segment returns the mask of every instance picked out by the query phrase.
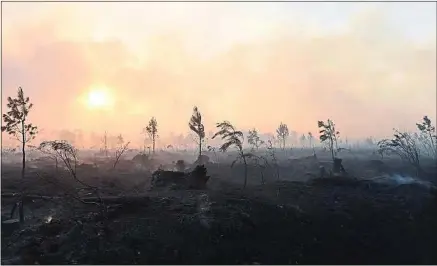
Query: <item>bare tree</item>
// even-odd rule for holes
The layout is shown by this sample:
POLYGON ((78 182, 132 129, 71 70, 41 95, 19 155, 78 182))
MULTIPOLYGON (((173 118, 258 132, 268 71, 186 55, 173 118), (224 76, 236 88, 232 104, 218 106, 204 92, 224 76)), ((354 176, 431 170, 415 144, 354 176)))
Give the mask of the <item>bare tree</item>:
POLYGON ((307 138, 309 142, 310 147, 313 149, 313 155, 317 154, 315 152, 314 142, 313 144, 313 142, 314 138, 312 133, 310 132, 308 132, 308 134, 307 138))
POLYGON ((236 130, 234 126, 228 121, 223 121, 222 123, 217 123, 216 127, 220 130, 214 134, 213 139, 219 135, 225 142, 220 146, 220 150, 223 152, 227 151, 229 147, 233 146, 238 150, 238 155, 236 159, 232 162, 231 167, 233 167, 235 163, 239 161, 243 161, 244 165, 244 188, 246 187, 247 183, 248 170, 247 165, 247 158, 253 157, 253 154, 249 153, 245 153, 243 149, 244 138, 244 134, 240 131, 236 130))
POLYGON ((77 164, 77 150, 70 144, 65 140, 56 140, 52 141, 45 141, 41 142, 38 149, 40 150, 44 150, 53 154, 62 161, 69 172, 74 178, 77 178, 76 172, 77 164))
POLYGON ((205 131, 204 126, 202 122, 202 118, 201 114, 196 106, 193 109, 193 113, 190 120, 188 125, 189 125, 190 130, 194 132, 197 136, 198 138, 198 142, 197 142, 199 149, 199 153, 198 158, 200 158, 202 154, 202 145, 205 138, 205 131))
POLYGON ((158 134, 158 125, 156 120, 153 116, 149 122, 148 126, 145 128, 147 133, 148 133, 149 137, 152 141, 152 153, 155 154, 155 150, 156 138, 158 137, 157 132, 158 134))
POLYGON ((289 130, 287 125, 281 122, 277 130, 276 131, 278 140, 282 143, 281 147, 284 151, 286 144, 286 140, 289 135, 289 130))
POLYGON ((251 157, 255 165, 259 168, 261 176, 261 184, 264 185, 265 183, 265 177, 264 173, 267 168, 270 167, 270 164, 269 164, 267 159, 263 156, 259 156, 253 155, 251 157))
POLYGON ((265 142, 261 140, 258 134, 258 131, 254 128, 251 130, 249 130, 248 141, 248 143, 252 146, 252 150, 258 150, 260 146, 265 142))
POLYGON ((6 132, 10 135, 15 137, 21 144, 22 156, 22 163, 21 178, 22 182, 20 194, 20 199, 18 203, 19 207, 19 215, 20 223, 24 223, 24 185, 26 162, 26 144, 33 140, 38 132, 37 127, 27 122, 27 118, 30 111, 33 105, 30 101, 29 97, 24 97, 23 89, 19 86, 17 96, 16 98, 7 97, 8 102, 7 107, 10 110, 5 114, 3 114, 3 120, 5 125, 1 127, 2 132, 6 132))
POLYGON ((123 136, 121 134, 117 136, 117 147, 115 153, 115 160, 113 165, 113 169, 115 169, 115 168, 118 163, 120 158, 126 150, 127 150, 130 143, 130 142, 125 143, 123 136))
POLYGON ((103 146, 103 150, 105 154, 105 157, 108 157, 108 136, 107 131, 105 131, 101 141, 102 141, 103 146))
MULTIPOLYGON (((98 188, 93 186, 89 185, 78 178, 77 173, 77 160, 78 162, 77 152, 78 150, 71 144, 64 140, 56 140, 52 141, 46 141, 42 142, 39 146, 40 149, 44 149, 48 150, 51 149, 53 154, 55 154, 64 164, 73 179, 84 187, 84 188, 89 189, 95 194, 99 201, 99 205, 104 209, 105 207, 99 193, 98 188)), ((86 203, 78 197, 74 195, 74 198, 84 203, 86 203)), ((93 202, 89 203, 98 204, 93 202)))
POLYGON ((39 151, 49 157, 55 161, 55 166, 56 174, 58 171, 58 157, 56 153, 50 148, 49 148, 46 146, 38 146, 40 147, 36 147, 39 151))

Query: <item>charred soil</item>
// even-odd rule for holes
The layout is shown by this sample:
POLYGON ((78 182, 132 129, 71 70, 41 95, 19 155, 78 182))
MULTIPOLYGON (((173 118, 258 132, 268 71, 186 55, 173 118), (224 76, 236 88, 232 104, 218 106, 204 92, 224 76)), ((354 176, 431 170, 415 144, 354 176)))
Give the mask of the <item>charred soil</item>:
MULTIPOLYGON (((20 228, 13 230, 2 225, 2 264, 223 264, 433 264, 437 264, 437 207, 436 194, 431 189, 416 185, 393 186, 353 180, 339 180, 326 179, 307 182, 281 182, 259 186, 250 186, 243 190, 232 185, 224 189, 192 190, 158 190, 129 197, 119 197, 107 202, 104 211, 93 206, 65 200, 61 197, 55 200, 33 199, 25 206, 35 212, 42 210, 20 228)), ((2 198, 2 213, 8 212, 13 201, 9 198, 2 198)))

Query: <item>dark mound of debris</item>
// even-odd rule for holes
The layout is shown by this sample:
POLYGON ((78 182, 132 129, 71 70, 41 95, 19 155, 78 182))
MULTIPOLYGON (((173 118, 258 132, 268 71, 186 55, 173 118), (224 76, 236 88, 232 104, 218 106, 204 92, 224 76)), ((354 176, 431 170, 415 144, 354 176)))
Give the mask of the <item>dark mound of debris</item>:
POLYGON ((207 170, 204 165, 199 165, 194 168, 193 172, 187 173, 176 171, 157 170, 153 173, 151 181, 151 185, 152 189, 160 187, 168 187, 174 189, 206 189, 206 184, 210 177, 207 174, 207 170))

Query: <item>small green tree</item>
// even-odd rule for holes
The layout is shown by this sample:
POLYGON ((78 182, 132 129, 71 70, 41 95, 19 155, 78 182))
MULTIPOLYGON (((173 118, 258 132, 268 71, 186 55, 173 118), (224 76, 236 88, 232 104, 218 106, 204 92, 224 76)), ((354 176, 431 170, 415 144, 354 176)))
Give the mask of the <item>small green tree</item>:
POLYGON ((201 114, 196 106, 193 109, 193 113, 189 122, 189 127, 198 137, 198 141, 199 153, 198 158, 200 158, 202 154, 202 145, 204 141, 205 137, 205 131, 204 126, 202 122, 202 118, 201 114))
POLYGON ((258 134, 258 131, 254 128, 251 130, 249 130, 248 141, 248 143, 252 146, 252 150, 258 150, 260 146, 265 142, 261 140, 258 134))
POLYGON ((158 137, 157 132, 158 134, 158 128, 157 120, 154 118, 156 117, 152 117, 148 125, 145 129, 149 136, 149 137, 152 141, 152 153, 155 154, 155 150, 156 138, 158 137))
POLYGON ((339 132, 335 130, 335 125, 332 120, 328 119, 326 123, 323 121, 318 121, 318 126, 320 130, 319 132, 320 134, 319 138, 322 143, 326 143, 328 148, 331 153, 332 159, 334 162, 337 155, 338 149, 338 144, 339 132))
POLYGON ((22 182, 21 189, 21 194, 19 202, 17 203, 19 206, 19 215, 20 223, 24 223, 24 189, 23 191, 24 184, 26 164, 26 144, 33 140, 38 132, 37 127, 27 122, 28 115, 33 106, 33 105, 30 101, 29 97, 24 97, 23 89, 19 86, 17 97, 15 98, 8 97, 7 100, 8 101, 7 108, 10 110, 5 114, 3 114, 3 120, 5 125, 1 127, 2 132, 6 132, 10 135, 15 137, 21 144, 22 156, 22 163, 21 178, 22 182))
POLYGON ((247 158, 253 157, 253 154, 249 153, 245 153, 243 149, 244 138, 244 134, 240 131, 236 130, 234 126, 228 121, 223 121, 222 123, 217 123, 216 127, 220 130, 213 135, 212 140, 219 135, 224 142, 219 149, 223 152, 227 151, 229 147, 233 146, 238 150, 238 155, 236 159, 232 162, 231 167, 233 167, 236 162, 241 161, 244 163, 244 189, 247 184, 248 171, 247 162, 247 158))
POLYGON ((278 140, 280 141, 282 147, 281 147, 284 151, 286 144, 286 139, 288 138, 289 134, 289 130, 287 125, 281 122, 277 130, 276 131, 278 140))

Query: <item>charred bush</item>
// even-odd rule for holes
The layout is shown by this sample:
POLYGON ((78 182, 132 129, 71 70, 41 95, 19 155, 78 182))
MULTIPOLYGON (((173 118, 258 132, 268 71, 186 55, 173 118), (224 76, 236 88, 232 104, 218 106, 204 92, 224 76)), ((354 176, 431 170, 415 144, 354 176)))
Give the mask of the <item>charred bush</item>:
POLYGON ((345 174, 346 172, 342 164, 342 159, 338 158, 334 158, 333 171, 336 174, 345 174))
POLYGON ((185 161, 183 160, 177 160, 176 165, 176 167, 177 171, 182 172, 184 171, 186 167, 185 165, 185 161))
POLYGON ((137 163, 143 164, 146 163, 150 160, 148 155, 143 153, 140 153, 136 155, 132 158, 132 162, 133 161, 137 163))
POLYGON ((184 187, 187 182, 186 177, 184 172, 174 171, 168 171, 159 169, 152 174, 151 185, 152 188, 159 187, 167 187, 176 185, 182 187, 184 187))
POLYGON ((189 180, 188 184, 189 188, 196 189, 204 189, 206 188, 206 184, 210 177, 211 176, 207 176, 207 170, 205 166, 203 165, 199 165, 195 167, 195 168, 189 175, 189 180))
POLYGON ((173 171, 159 170, 155 171, 152 175, 151 186, 153 188, 162 187, 166 187, 174 189, 202 189, 206 188, 206 184, 209 179, 206 168, 202 165, 194 167, 196 168, 193 171, 187 174, 183 172, 177 171, 173 171))

